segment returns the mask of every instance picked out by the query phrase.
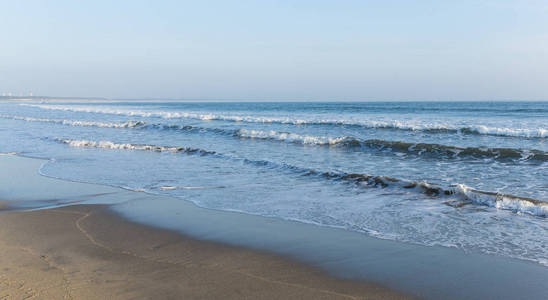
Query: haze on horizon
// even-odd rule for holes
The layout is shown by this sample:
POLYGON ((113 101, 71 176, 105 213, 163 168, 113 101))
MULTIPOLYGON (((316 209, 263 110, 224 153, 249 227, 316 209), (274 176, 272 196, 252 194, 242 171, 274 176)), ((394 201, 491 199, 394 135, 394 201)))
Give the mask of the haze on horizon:
POLYGON ((200 1, 15 1, 0 0, 0 37, 0 94, 10 92, 15 94, 32 92, 36 95, 125 98, 159 97, 164 98, 267 100, 548 100, 548 2, 538 0, 440 1, 200 1))

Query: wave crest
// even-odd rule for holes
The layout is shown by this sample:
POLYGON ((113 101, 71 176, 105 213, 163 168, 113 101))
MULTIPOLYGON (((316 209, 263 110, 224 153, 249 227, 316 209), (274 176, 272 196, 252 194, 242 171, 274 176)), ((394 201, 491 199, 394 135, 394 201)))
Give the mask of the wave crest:
POLYGON ((416 155, 429 155, 440 156, 449 158, 464 157, 506 159, 533 160, 544 161, 548 161, 548 153, 538 150, 529 150, 506 148, 468 147, 467 148, 437 144, 421 143, 414 143, 399 141, 389 141, 377 139, 362 140, 351 136, 346 136, 334 138, 328 137, 317 137, 284 132, 268 131, 261 131, 241 129, 235 135, 242 138, 261 139, 275 140, 279 141, 303 144, 334 146, 345 147, 363 147, 382 151, 384 150, 416 155))
POLYGON ((213 155, 217 152, 195 148, 183 147, 175 147, 163 146, 140 144, 119 143, 115 143, 110 141, 95 141, 83 140, 61 139, 54 139, 57 141, 68 145, 74 147, 80 147, 99 148, 106 149, 129 150, 154 151, 157 152, 174 152, 194 154, 213 155))
POLYGON ((483 125, 477 125, 460 127, 443 124, 428 123, 422 124, 408 123, 400 121, 354 120, 345 120, 323 119, 312 118, 302 119, 283 117, 268 117, 241 115, 233 115, 206 113, 186 112, 181 112, 133 110, 103 107, 84 106, 49 105, 29 104, 19 104, 42 109, 53 110, 120 115, 147 117, 156 117, 169 119, 174 118, 184 118, 195 119, 205 121, 213 121, 217 120, 233 122, 258 123, 272 123, 296 125, 320 125, 343 126, 355 126, 370 129, 403 130, 408 131, 421 131, 431 133, 443 133, 464 134, 485 135, 515 137, 528 138, 548 138, 548 128, 521 128, 491 127, 483 125))
POLYGON ((113 128, 132 128, 168 130, 178 130, 192 132, 209 132, 226 135, 232 135, 241 138, 271 140, 308 145, 332 146, 353 148, 360 147, 380 151, 388 151, 423 156, 436 156, 446 158, 459 158, 463 157, 484 158, 491 158, 500 160, 543 161, 548 161, 548 153, 538 150, 513 149, 511 148, 463 147, 423 143, 414 143, 399 141, 389 141, 377 139, 362 140, 351 136, 333 137, 312 136, 286 132, 251 130, 246 129, 232 130, 184 125, 173 125, 157 123, 149 124, 143 121, 129 121, 120 123, 53 119, 0 115, 0 117, 31 122, 43 122, 73 126, 113 128))
POLYGON ((19 120, 30 122, 39 122, 60 124, 64 125, 73 126, 93 127, 114 128, 132 128, 146 125, 146 122, 140 121, 129 121, 120 123, 106 122, 85 121, 81 121, 54 119, 41 118, 25 117, 18 116, 0 115, 1 118, 19 120))
POLYGON ((548 202, 529 198, 499 193, 477 190, 462 184, 457 184, 450 187, 444 187, 426 182, 413 181, 383 176, 330 171, 325 172, 279 163, 261 160, 252 160, 196 148, 120 143, 116 143, 109 141, 97 141, 62 139, 54 139, 58 142, 74 147, 82 147, 123 150, 135 150, 161 152, 182 153, 192 155, 206 155, 221 158, 241 161, 248 164, 291 171, 296 174, 303 176, 314 176, 336 181, 341 181, 355 184, 359 186, 371 186, 385 188, 390 187, 416 191, 434 197, 456 196, 461 200, 471 203, 493 207, 499 209, 509 210, 519 213, 524 213, 536 216, 548 217, 548 202))

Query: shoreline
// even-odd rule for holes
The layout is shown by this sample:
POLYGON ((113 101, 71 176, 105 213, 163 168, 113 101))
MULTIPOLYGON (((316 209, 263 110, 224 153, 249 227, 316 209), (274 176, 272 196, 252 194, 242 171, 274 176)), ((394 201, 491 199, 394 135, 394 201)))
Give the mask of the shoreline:
MULTIPOLYGON (((12 176, 0 173, 0 180, 10 186, 7 196, 20 195, 20 202, 13 202, 11 206, 27 209, 44 207, 44 198, 50 207, 79 204, 108 204, 108 210, 115 212, 121 220, 151 229, 167 232, 196 241, 255 253, 277 258, 294 265, 299 265, 319 273, 326 279, 379 288, 384 291, 383 286, 393 290, 383 297, 406 297, 396 291, 415 297, 431 299, 482 299, 487 298, 514 299, 524 295, 531 299, 542 299, 548 286, 548 268, 534 263, 508 258, 475 253, 465 253, 456 249, 435 246, 431 247, 379 239, 351 231, 247 214, 201 208, 187 201, 176 198, 129 191, 114 187, 66 181, 38 175, 36 160, 19 156, 0 156, 0 167, 17 169, 12 176), (24 183, 14 179, 18 177, 27 179, 24 183)), ((4 190, 0 195, 0 201, 8 199, 4 190)), ((48 209, 30 213, 53 211, 57 209, 48 209)), ((61 209, 70 209, 76 206, 69 206, 61 209)), ((308 279, 312 275, 302 275, 308 279)))
POLYGON ((347 299, 369 298, 376 299, 409 299, 405 296, 375 284, 333 278, 316 269, 273 255, 211 242, 196 240, 171 231, 159 229, 125 220, 102 205, 78 205, 67 207, 35 211, 5 213, 0 216, 0 297, 23 298, 32 296, 51 299, 72 298, 76 299, 101 298, 127 299, 131 298, 152 299, 202 298, 209 299, 236 299, 244 297, 258 298, 347 299))
MULTIPOLYGON (((52 299, 86 299, 91 298, 128 299, 132 298, 153 299, 178 299, 182 298, 219 299, 239 299, 243 298, 280 299, 298 298, 303 299, 411 299, 410 297, 377 284, 363 281, 336 278, 319 269, 282 256, 261 251, 193 238, 175 231, 157 228, 135 222, 124 217, 105 204, 80 204, 63 206, 55 208, 31 207, 51 198, 59 200, 75 198, 76 202, 91 200, 100 203, 102 197, 119 197, 123 201, 144 196, 135 192, 119 191, 115 188, 89 184, 81 184, 49 178, 48 183, 38 185, 24 193, 20 191, 31 184, 27 181, 11 182, 12 191, 2 188, 0 197, 0 298, 21 298, 34 297, 52 299), (60 186, 41 194, 51 181, 57 182, 60 186), (11 202, 7 197, 21 195, 11 202), (66 189, 71 185, 77 185, 75 189, 66 189)), ((20 163, 17 158, 8 156, 14 164, 20 163)), ((28 168, 23 167, 18 172, 29 172, 28 168)))

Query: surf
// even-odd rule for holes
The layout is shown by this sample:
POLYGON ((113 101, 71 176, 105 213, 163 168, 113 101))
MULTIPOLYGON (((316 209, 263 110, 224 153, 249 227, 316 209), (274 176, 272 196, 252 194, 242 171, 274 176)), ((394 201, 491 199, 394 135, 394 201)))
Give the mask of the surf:
POLYGON ((403 190, 418 192, 430 197, 437 197, 442 198, 455 197, 462 202, 461 204, 471 203, 488 206, 500 209, 542 217, 548 217, 548 202, 540 200, 512 195, 475 189, 462 184, 456 184, 446 187, 424 181, 417 181, 395 178, 387 176, 366 174, 350 173, 339 171, 321 171, 299 167, 283 163, 278 163, 265 160, 253 160, 245 158, 197 148, 139 144, 123 143, 117 143, 110 141, 98 141, 63 139, 53 139, 58 142, 74 147, 96 148, 118 150, 129 150, 176 153, 191 155, 209 156, 238 161, 248 164, 286 171, 290 171, 299 176, 323 178, 328 180, 354 184, 359 187, 397 188, 403 190))
POLYGON ((367 129, 413 131, 429 133, 438 133, 472 135, 482 135, 508 137, 523 138, 548 138, 548 128, 541 127, 537 128, 519 128, 488 126, 480 124, 467 126, 459 126, 446 124, 426 123, 413 123, 395 120, 391 121, 340 119, 324 119, 316 117, 297 118, 287 117, 260 116, 240 115, 229 115, 221 113, 207 113, 176 111, 150 111, 135 109, 124 109, 104 107, 90 106, 47 105, 39 104, 19 104, 25 106, 38 108, 48 110, 54 110, 117 115, 132 116, 137 116, 147 118, 154 117, 168 119, 192 119, 204 121, 224 121, 242 123, 285 124, 299 126, 309 126, 313 125, 322 126, 334 126, 357 127, 367 129))

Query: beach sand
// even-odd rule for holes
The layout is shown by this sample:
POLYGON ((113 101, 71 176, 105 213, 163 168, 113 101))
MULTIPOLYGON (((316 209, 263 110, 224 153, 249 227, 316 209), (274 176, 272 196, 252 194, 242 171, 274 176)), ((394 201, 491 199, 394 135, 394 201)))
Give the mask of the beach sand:
POLYGON ((0 157, 0 299, 171 299, 272 299, 337 299, 350 298, 373 299, 402 299, 410 296, 429 299, 519 299, 525 296, 529 299, 546 299, 548 268, 536 263, 477 253, 467 253, 447 247, 429 247, 376 238, 352 231, 253 215, 202 208, 181 199, 108 186, 62 180, 39 175, 39 169, 48 161, 9 155, 0 157))
POLYGON ((0 299, 254 299, 404 299, 408 297, 378 285, 358 281, 335 279, 316 269, 275 255, 189 238, 177 233, 166 230, 157 229, 125 220, 102 205, 77 205, 46 210, 0 213, 0 299))

